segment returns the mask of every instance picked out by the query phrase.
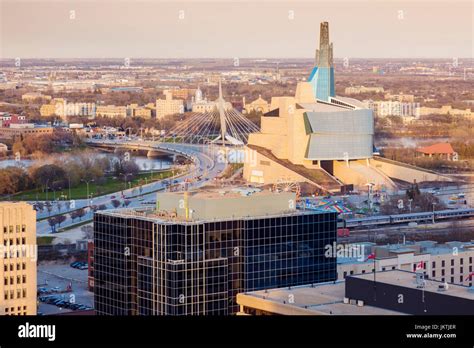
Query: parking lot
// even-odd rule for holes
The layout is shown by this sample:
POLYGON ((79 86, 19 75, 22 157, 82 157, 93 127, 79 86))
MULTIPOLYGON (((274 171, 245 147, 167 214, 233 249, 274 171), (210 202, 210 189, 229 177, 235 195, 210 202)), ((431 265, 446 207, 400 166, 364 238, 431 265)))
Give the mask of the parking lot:
MULTIPOLYGON (((69 262, 67 263, 52 261, 46 261, 39 263, 37 272, 38 276, 37 287, 42 289, 44 293, 38 296, 45 300, 44 297, 53 296, 60 300, 90 307, 93 307, 93 293, 87 290, 87 277, 88 273, 87 269, 82 270, 71 267, 69 262), (71 286, 71 291, 67 292, 69 286, 71 286)), ((72 309, 62 307, 52 304, 48 304, 44 302, 39 301, 38 313, 46 315, 72 311, 72 309)), ((65 303, 59 303, 61 306, 65 303)))

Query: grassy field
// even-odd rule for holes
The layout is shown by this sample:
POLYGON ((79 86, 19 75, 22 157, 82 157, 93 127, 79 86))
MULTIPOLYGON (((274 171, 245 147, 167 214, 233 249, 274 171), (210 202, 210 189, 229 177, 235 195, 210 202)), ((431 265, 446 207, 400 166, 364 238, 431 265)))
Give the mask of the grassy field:
MULTIPOLYGON (((69 197, 69 191, 67 187, 60 191, 56 191, 55 195, 51 190, 47 193, 36 189, 18 193, 7 198, 9 200, 17 200, 22 201, 27 200, 31 201, 36 200, 54 200, 54 197, 67 200, 72 199, 83 199, 87 197, 87 187, 86 183, 82 183, 79 185, 71 188, 71 197, 69 197)), ((98 185, 93 182, 89 183, 89 194, 95 197, 101 195, 117 192, 129 187, 122 178, 106 177, 106 181, 102 184, 98 185)), ((172 170, 168 170, 157 173, 153 173, 153 177, 150 173, 139 173, 132 181, 130 179, 131 187, 137 187, 141 185, 166 178, 172 176, 172 170)))
POLYGON ((37 245, 50 245, 55 237, 49 236, 44 236, 40 237, 37 237, 37 245))

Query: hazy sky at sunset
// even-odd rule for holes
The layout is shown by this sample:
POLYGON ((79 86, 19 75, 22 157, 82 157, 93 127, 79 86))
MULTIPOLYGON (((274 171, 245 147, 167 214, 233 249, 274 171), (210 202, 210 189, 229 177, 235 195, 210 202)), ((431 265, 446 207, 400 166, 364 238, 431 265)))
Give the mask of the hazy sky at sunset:
POLYGON ((319 22, 329 20, 331 40, 334 44, 334 53, 337 58, 380 57, 460 58, 473 56, 473 2, 452 0, 440 1, 357 0, 349 1, 266 1, 262 0, 246 1, 149 1, 120 0, 46 1, 0 0, 0 58, 43 58, 47 57, 68 58, 138 58, 253 57, 269 57, 280 58, 289 57, 308 58, 313 57, 319 35, 319 22), (71 19, 71 11, 75 11, 75 19, 71 19))

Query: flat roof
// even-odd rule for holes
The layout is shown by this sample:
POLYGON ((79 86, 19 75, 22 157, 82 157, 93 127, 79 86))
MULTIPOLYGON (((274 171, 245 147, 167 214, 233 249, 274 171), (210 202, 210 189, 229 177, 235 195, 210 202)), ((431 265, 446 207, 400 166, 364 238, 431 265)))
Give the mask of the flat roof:
MULTIPOLYGON (((421 291, 423 289, 417 288, 416 277, 416 273, 402 270, 386 270, 388 271, 376 272, 376 282, 392 285, 416 289, 421 291)), ((453 284, 448 284, 448 291, 439 291, 439 285, 445 284, 443 282, 430 279, 425 279, 425 286, 424 291, 437 293, 450 296, 454 296, 472 300, 474 300, 474 287, 472 288, 465 286, 453 284)), ((349 277, 364 279, 372 282, 374 278, 374 273, 366 273, 364 274, 349 275, 349 277)))
POLYGON ((362 306, 358 306, 355 304, 344 303, 345 291, 345 281, 338 281, 316 284, 310 284, 301 286, 254 291, 253 292, 241 293, 237 295, 237 303, 241 305, 270 312, 277 314, 296 315, 405 315, 402 313, 398 312, 366 305, 362 306))
POLYGON ((276 214, 254 215, 250 211, 248 216, 240 217, 222 217, 210 219, 200 219, 186 220, 178 216, 174 217, 167 215, 160 214, 161 211, 156 211, 154 207, 139 207, 135 208, 125 208, 104 210, 95 212, 94 214, 120 217, 125 218, 133 218, 163 224, 191 224, 222 221, 245 220, 252 220, 262 218, 275 218, 289 216, 297 216, 310 215, 327 214, 332 212, 301 210, 293 210, 276 214))

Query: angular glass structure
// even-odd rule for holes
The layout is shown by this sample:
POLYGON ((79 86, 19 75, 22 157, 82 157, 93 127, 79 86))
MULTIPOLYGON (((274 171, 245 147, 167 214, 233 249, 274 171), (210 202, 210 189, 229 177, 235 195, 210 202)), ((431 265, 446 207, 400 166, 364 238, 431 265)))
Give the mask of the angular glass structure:
POLYGON ((328 101, 330 97, 335 97, 334 69, 333 62, 333 45, 329 41, 329 29, 328 22, 322 22, 320 26, 320 42, 319 49, 316 51, 315 66, 312 71, 308 80, 312 85, 314 94, 317 100, 328 101))

